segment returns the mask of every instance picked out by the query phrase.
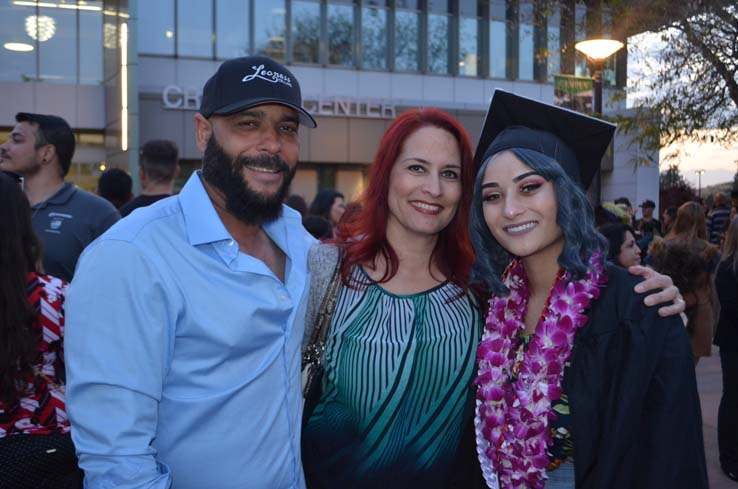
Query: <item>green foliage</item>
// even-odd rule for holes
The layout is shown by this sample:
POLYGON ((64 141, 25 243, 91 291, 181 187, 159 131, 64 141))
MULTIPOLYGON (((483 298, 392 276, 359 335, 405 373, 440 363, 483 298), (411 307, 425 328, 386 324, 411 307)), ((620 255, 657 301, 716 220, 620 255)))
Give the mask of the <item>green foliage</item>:
POLYGON ((691 185, 687 181, 680 171, 678 165, 669 165, 665 171, 660 172, 659 179, 659 186, 661 190, 667 190, 676 188, 681 189, 691 189, 691 185))
POLYGON ((680 172, 678 165, 672 164, 664 171, 660 172, 659 179, 659 193, 660 207, 664 209, 672 206, 677 207, 686 202, 694 199, 698 196, 695 190, 689 183, 680 172))
MULTIPOLYGON (((618 119, 621 131, 632 134, 634 141, 640 148, 651 151, 685 140, 726 144, 738 139, 738 9, 734 1, 716 0, 674 2, 670 0, 658 0, 647 2, 627 2, 620 0, 620 17, 629 34, 650 31, 660 33, 660 53, 646 65, 641 76, 630 79, 631 91, 648 93, 637 101, 635 116, 618 119)), ((630 44, 629 60, 650 47, 630 44)))

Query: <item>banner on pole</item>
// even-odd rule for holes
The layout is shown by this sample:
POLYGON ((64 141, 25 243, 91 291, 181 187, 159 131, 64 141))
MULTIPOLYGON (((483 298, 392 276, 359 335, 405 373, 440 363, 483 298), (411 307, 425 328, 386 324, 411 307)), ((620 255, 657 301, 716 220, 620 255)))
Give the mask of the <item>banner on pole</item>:
POLYGON ((580 77, 569 75, 554 75, 554 105, 587 114, 592 114, 593 110, 593 80, 589 77, 580 77))

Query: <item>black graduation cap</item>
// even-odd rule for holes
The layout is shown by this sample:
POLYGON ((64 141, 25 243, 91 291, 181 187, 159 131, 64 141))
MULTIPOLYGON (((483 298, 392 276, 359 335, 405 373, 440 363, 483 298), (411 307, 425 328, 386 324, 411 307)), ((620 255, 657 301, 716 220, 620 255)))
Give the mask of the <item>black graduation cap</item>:
POLYGON ((580 184, 584 189, 588 188, 613 137, 616 128, 614 124, 573 111, 496 89, 493 95, 475 154, 475 167, 478 171, 483 162, 494 154, 504 150, 517 147, 534 150, 554 158, 572 179, 580 184))

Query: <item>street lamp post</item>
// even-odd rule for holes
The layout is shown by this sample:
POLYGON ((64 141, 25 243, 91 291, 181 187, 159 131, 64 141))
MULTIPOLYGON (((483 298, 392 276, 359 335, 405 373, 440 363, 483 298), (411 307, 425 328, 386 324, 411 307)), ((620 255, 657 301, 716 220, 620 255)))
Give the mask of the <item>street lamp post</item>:
MULTIPOLYGON (((622 42, 616 40, 604 39, 593 39, 579 42, 575 44, 575 49, 585 54, 592 63, 593 95, 593 112, 595 116, 601 116, 603 111, 602 104, 602 93, 603 89, 602 80, 602 74, 605 60, 624 46, 622 42)), ((598 168, 594 183, 593 191, 595 200, 599 202, 601 195, 601 180, 600 169, 598 168)))
POLYGON ((602 82, 602 73, 606 59, 624 46, 622 42, 616 40, 606 39, 593 39, 579 42, 575 44, 575 49, 585 54, 592 64, 593 68, 593 72, 592 76, 593 82, 593 111, 595 115, 602 115, 602 93, 603 89, 602 82))
POLYGON ((701 177, 705 172, 704 168, 699 170, 695 170, 694 172, 698 175, 698 197, 702 198, 701 197, 701 177))

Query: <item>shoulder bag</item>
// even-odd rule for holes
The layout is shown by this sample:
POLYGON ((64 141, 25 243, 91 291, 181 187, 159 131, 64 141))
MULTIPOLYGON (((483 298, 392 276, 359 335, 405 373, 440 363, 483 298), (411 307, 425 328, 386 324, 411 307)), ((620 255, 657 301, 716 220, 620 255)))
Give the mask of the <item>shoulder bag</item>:
POLYGON ((303 427, 311 415, 323 392, 324 357, 326 340, 328 336, 330 325, 341 284, 340 273, 340 258, 337 262, 316 317, 316 323, 309 342, 303 350, 302 363, 303 407, 303 427))

